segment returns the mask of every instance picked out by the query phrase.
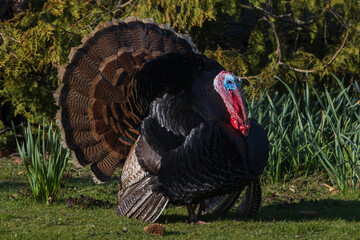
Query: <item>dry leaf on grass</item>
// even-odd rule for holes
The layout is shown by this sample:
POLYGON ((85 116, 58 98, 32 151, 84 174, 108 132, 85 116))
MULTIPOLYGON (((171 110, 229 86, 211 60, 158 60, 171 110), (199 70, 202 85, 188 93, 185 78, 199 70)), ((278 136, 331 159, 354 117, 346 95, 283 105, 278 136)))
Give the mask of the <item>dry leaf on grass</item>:
POLYGON ((18 194, 15 193, 11 195, 13 199, 17 200, 18 198, 18 194))
POLYGON ((14 164, 20 165, 21 163, 22 165, 22 161, 20 157, 15 157, 13 158, 14 160, 13 159, 14 164))
POLYGON ((159 236, 163 236, 165 233, 165 228, 164 226, 160 224, 154 223, 155 224, 151 224, 145 227, 144 230, 148 232, 149 233, 159 236))

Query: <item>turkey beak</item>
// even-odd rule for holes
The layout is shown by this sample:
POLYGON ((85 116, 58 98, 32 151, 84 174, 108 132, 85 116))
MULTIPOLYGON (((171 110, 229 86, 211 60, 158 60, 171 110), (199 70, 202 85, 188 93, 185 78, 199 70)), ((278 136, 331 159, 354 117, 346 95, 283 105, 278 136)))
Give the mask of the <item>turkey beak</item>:
POLYGON ((234 97, 238 100, 234 102, 236 102, 238 106, 235 106, 236 111, 235 112, 236 114, 232 117, 231 121, 233 122, 233 126, 237 126, 236 128, 241 131, 242 135, 245 137, 247 137, 249 133, 250 129, 250 121, 248 118, 245 103, 242 92, 241 88, 240 86, 233 90, 234 97))

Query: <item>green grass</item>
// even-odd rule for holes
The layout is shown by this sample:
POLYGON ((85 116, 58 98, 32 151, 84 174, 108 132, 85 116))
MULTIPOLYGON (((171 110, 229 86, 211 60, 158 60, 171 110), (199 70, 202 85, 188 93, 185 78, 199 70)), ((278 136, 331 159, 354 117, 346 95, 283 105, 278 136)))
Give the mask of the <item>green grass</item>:
MULTIPOLYGON (((232 221, 236 216, 233 211, 220 218, 205 215, 203 220, 210 221, 211 225, 200 225, 192 226, 187 223, 187 212, 185 207, 168 206, 157 222, 164 224, 167 231, 163 239, 360 239, 359 231, 360 227, 360 190, 346 194, 331 194, 328 187, 321 186, 327 182, 327 175, 323 173, 317 173, 306 177, 300 177, 283 184, 274 184, 264 187, 264 203, 258 220, 250 220, 232 221), (300 214, 300 211, 317 211, 317 216, 313 217, 300 214)), ((0 160, 0 223, 0 239, 154 239, 161 238, 149 234, 143 230, 147 223, 116 216, 116 206, 117 186, 120 173, 116 172, 114 179, 107 184, 97 185, 92 183, 89 168, 77 169, 69 163, 66 173, 73 176, 65 182, 65 187, 61 188, 57 202, 49 205, 38 203, 32 195, 26 174, 18 174, 26 171, 21 163, 17 163, 12 159, 4 159, 0 160), (110 203, 86 208, 75 205, 71 208, 66 205, 65 198, 78 198, 82 195, 110 203)))

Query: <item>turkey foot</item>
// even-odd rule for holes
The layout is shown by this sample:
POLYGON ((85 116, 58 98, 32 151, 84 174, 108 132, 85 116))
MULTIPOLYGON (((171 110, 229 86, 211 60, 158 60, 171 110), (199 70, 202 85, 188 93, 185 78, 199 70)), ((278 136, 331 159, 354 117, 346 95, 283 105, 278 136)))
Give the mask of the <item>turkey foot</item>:
POLYGON ((197 224, 210 224, 209 222, 205 222, 200 220, 199 221, 197 215, 195 214, 194 207, 191 205, 187 205, 187 209, 189 214, 189 218, 188 222, 192 225, 197 224))

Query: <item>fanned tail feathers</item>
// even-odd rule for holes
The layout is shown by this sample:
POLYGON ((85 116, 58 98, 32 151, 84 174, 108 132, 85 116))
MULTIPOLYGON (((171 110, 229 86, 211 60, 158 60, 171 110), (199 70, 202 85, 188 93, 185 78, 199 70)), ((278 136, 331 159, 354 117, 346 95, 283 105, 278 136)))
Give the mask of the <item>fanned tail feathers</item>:
POLYGON ((54 95, 57 104, 60 108, 56 117, 58 126, 62 128, 62 137, 66 146, 73 151, 75 157, 81 166, 91 164, 91 169, 97 180, 103 182, 109 179, 117 167, 122 166, 132 146, 139 135, 139 125, 148 112, 148 103, 138 97, 135 101, 133 76, 140 71, 146 62, 164 54, 176 51, 190 52, 196 50, 193 43, 185 35, 176 34, 168 25, 158 25, 153 19, 138 20, 131 16, 124 21, 113 20, 98 26, 92 34, 83 37, 81 45, 72 49, 69 55, 69 64, 61 67, 59 71, 59 77, 61 84, 54 95))

